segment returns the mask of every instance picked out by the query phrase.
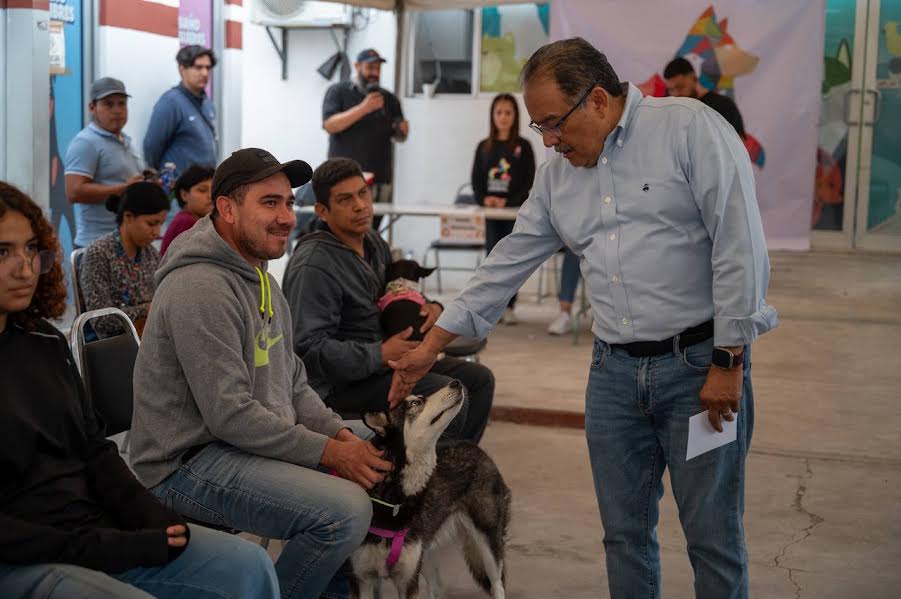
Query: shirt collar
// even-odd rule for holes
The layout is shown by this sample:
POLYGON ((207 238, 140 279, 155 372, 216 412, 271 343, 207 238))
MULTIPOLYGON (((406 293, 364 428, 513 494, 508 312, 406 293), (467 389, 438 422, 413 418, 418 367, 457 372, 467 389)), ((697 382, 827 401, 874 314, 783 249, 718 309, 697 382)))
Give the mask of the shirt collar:
POLYGON ((185 86, 183 82, 180 82, 177 86, 191 98, 199 103, 203 103, 206 97, 205 90, 201 90, 200 95, 197 95, 192 92, 185 86))
POLYGON ((630 82, 623 82, 623 88, 626 93, 626 98, 623 112, 616 126, 613 131, 613 139, 620 147, 623 143, 626 130, 631 123, 636 108, 640 103, 643 97, 641 92, 635 85, 630 82))
POLYGON ((121 139, 115 134, 100 127, 93 121, 88 124, 88 128, 97 134, 101 136, 110 138, 115 140, 120 141, 126 145, 129 145, 131 139, 123 130, 121 133, 121 139))

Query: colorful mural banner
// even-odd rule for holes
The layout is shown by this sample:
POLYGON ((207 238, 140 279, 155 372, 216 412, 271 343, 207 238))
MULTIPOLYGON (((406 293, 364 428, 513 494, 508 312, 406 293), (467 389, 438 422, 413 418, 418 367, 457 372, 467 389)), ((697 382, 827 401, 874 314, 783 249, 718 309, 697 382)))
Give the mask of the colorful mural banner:
POLYGON ((770 249, 808 250, 817 150, 817 126, 821 96, 824 29, 824 0, 800 0, 796 2, 761 0, 751 3, 741 0, 675 0, 655 4, 651 11, 647 2, 624 2, 616 0, 569 0, 551 3, 551 40, 581 35, 606 54, 621 80, 628 80, 639 86, 645 94, 659 96, 667 94, 661 73, 669 60, 681 55, 694 65, 702 86, 733 98, 742 114, 747 134, 745 144, 755 169, 758 200, 770 249))

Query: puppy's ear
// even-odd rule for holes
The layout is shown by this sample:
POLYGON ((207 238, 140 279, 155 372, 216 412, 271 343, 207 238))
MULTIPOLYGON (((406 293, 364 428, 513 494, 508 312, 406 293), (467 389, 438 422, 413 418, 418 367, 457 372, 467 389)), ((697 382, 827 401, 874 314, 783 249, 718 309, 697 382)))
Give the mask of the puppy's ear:
POLYGON ((429 268, 419 267, 418 265, 416 273, 419 279, 427 277, 435 271, 436 267, 429 268))
POLYGON ((389 419, 387 413, 383 412, 364 412, 363 417, 364 424, 379 436, 384 438, 386 435, 386 430, 389 423, 389 419))

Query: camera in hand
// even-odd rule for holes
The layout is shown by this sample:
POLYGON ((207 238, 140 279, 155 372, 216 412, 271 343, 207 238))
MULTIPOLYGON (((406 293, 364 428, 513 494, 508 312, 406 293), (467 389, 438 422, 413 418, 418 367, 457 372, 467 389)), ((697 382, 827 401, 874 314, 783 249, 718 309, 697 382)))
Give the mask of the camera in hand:
MULTIPOLYGON (((374 92, 381 93, 381 88, 377 82, 371 82, 366 85, 365 90, 367 95, 374 92)), ((387 114, 384 107, 375 112, 380 116, 387 116, 387 114)))

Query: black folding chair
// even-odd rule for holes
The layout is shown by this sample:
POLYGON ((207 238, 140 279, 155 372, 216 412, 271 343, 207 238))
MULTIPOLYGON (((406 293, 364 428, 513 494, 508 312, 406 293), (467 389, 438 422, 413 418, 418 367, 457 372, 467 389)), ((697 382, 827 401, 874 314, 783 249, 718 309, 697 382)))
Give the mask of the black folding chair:
MULTIPOLYGON (((117 308, 103 308, 81 314, 75 321, 70 332, 70 344, 75 361, 93 405, 106 425, 106 433, 111 436, 126 432, 120 452, 126 453, 128 445, 127 433, 130 429, 133 409, 133 373, 140 343, 136 329, 126 314, 117 308), (120 321, 126 332, 112 337, 86 342, 84 328, 92 320, 101 317, 113 317, 120 321)), ((241 533, 236 529, 198 520, 184 516, 186 521, 233 534, 241 533)), ((268 549, 270 538, 261 538, 260 545, 268 549)))

